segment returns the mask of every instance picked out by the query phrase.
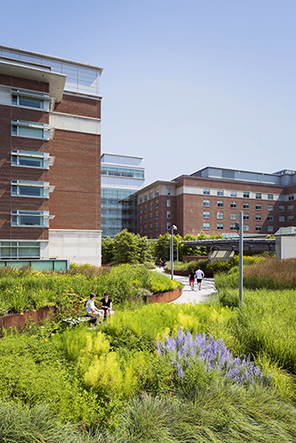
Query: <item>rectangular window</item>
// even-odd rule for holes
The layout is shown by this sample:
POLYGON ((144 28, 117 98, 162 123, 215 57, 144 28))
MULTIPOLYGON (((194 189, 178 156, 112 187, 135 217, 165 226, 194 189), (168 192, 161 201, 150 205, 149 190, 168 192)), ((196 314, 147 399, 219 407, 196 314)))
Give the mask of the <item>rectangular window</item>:
POLYGON ((53 218, 53 216, 49 216, 49 212, 47 211, 39 211, 19 210, 12 210, 11 213, 11 226, 28 226, 32 227, 33 226, 38 227, 36 226, 48 227, 49 223, 48 222, 49 218, 53 218))
POLYGON ((143 209, 141 205, 140 209, 140 213, 142 213, 142 209, 143 209))
POLYGON ((142 226, 140 226, 140 233, 142 233, 142 226))
POLYGON ((260 232, 262 229, 261 225, 256 225, 255 230, 258 232, 260 232))
POLYGON ((167 188, 167 195, 171 195, 171 191, 170 188, 167 188))
POLYGON ((269 232, 273 232, 273 226, 267 226, 267 231, 269 232))
POLYGON ((243 220, 249 220, 249 214, 245 214, 244 212, 243 216, 243 220))
POLYGON ((34 168, 47 169, 54 164, 54 157, 50 157, 48 153, 42 153, 29 151, 15 150, 11 150, 11 165, 14 166, 34 168))
POLYGON ((203 206, 206 207, 210 207, 210 201, 208 200, 203 200, 203 206))
POLYGON ((224 219, 224 212, 217 212, 217 219, 224 219))
POLYGON ((250 196, 250 192, 243 192, 243 198, 249 198, 250 196))
POLYGON ((142 216, 140 216, 139 221, 141 225, 142 222, 142 216))
POLYGON ((231 213, 230 215, 230 219, 233 220, 237 220, 237 214, 235 213, 231 213))
POLYGON ((217 226, 217 230, 223 230, 224 228, 224 224, 218 223, 217 226))
POLYGON ((49 111, 50 96, 48 94, 44 94, 35 92, 31 92, 19 90, 12 90, 12 105, 16 106, 25 107, 44 110, 49 111))
POLYGON ((258 199, 262 199, 262 194, 260 193, 256 193, 256 194, 255 198, 258 199))
POLYGON ((286 211, 285 210, 285 206, 281 205, 279 207, 279 211, 282 212, 286 211))
POLYGON ((40 242, 16 241, 12 242, 8 241, 2 241, 0 244, 0 258, 4 260, 8 260, 13 259, 13 260, 20 259, 40 259, 40 242))
POLYGON ((48 182, 40 182, 20 180, 11 180, 11 196, 37 197, 44 198, 49 198, 49 192, 53 191, 54 187, 50 187, 48 182))
POLYGON ((224 202, 222 201, 217 201, 217 207, 219 208, 223 208, 224 206, 224 202))
POLYGON ((146 202, 148 198, 147 199, 147 195, 144 196, 144 201, 146 202))
POLYGON ((210 230, 210 223, 203 223, 203 230, 210 230))
POLYGON ((243 231, 248 232, 249 232, 249 225, 248 224, 244 224, 243 227, 243 231))
POLYGON ((210 218, 210 212, 208 212, 204 211, 203 214, 203 218, 210 218))
POLYGON ((153 208, 153 203, 151 201, 150 203, 149 207, 150 205, 150 210, 154 209, 153 208))
POLYGON ((294 205, 288 205, 288 211, 294 211, 294 205))
POLYGON ((155 215, 155 219, 158 219, 159 217, 159 212, 156 212, 155 215))
POLYGON ((153 192, 150 192, 149 197, 151 200, 153 197, 153 192))
POLYGON ((281 201, 285 201, 285 197, 282 193, 280 196, 279 194, 278 200, 281 201))
POLYGON ((150 225, 150 231, 154 230, 153 229, 153 225, 151 223, 150 225))
POLYGON ((144 228, 144 232, 147 232, 147 225, 145 225, 144 228))
POLYGON ((271 205, 269 204, 267 208, 269 212, 270 211, 273 211, 273 205, 271 205))
POLYGON ((171 212, 169 211, 167 211, 167 218, 170 219, 171 217, 171 212))
POLYGON ((203 190, 203 194, 206 195, 210 195, 210 189, 208 188, 204 188, 203 190))
POLYGON ((268 200, 273 200, 274 198, 273 194, 268 194, 267 197, 268 195, 268 200))
POLYGON ((147 222, 147 215, 144 216, 144 221, 147 222))
POLYGON ((150 213, 149 218, 150 221, 153 220, 153 215, 154 214, 150 213))
POLYGON ((257 222, 258 221, 261 221, 262 219, 261 214, 256 214, 255 218, 257 222))
POLYGON ((288 198, 289 202, 290 201, 294 200, 294 195, 289 195, 288 198))
POLYGON ((143 200, 141 196, 139 201, 141 204, 143 200))
POLYGON ((159 189, 157 189, 156 192, 155 196, 156 194, 156 197, 159 196, 159 189))
POLYGON ((237 197, 237 191, 230 191, 230 196, 233 197, 237 197))
POLYGON ((267 218, 268 221, 273 221, 273 215, 268 215, 267 218))
POLYGON ((232 231, 237 230, 236 225, 237 224, 230 224, 230 230, 232 231))
POLYGON ((170 230, 171 228, 171 224, 169 223, 167 223, 167 230, 170 230))
POLYGON ((224 196, 224 190, 217 190, 217 196, 224 196))
POLYGON ((294 221, 294 215, 288 215, 288 222, 294 221))
POLYGON ((155 225, 155 229, 158 230, 159 228, 159 224, 157 222, 155 225))
POLYGON ((230 204, 230 208, 237 208, 237 203, 235 202, 231 202, 230 204))
POLYGON ((146 213, 147 209, 147 205, 144 206, 144 210, 146 213))
POLYGON ((169 199, 167 199, 167 207, 171 207, 171 200, 169 199))
POLYGON ((279 222, 285 222, 285 216, 279 216, 279 222))
POLYGON ((48 140, 49 140, 49 133, 50 129, 49 125, 40 123, 23 121, 17 120, 12 120, 11 125, 11 135, 18 136, 43 139, 48 140))
POLYGON ((256 210, 261 210, 262 208, 261 204, 256 204, 256 210))
POLYGON ((155 208, 158 208, 159 206, 159 202, 157 199, 155 202, 155 208))
POLYGON ((243 203, 243 209, 249 209, 249 203, 243 203))

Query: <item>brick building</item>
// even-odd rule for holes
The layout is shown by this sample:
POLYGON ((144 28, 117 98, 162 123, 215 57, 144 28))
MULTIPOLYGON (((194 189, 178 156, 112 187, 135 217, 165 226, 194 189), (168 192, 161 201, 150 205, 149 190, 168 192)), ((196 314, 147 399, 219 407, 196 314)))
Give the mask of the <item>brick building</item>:
POLYGON ((190 175, 183 175, 171 181, 156 181, 137 192, 138 204, 138 231, 141 235, 156 238, 161 234, 171 231, 172 224, 177 225, 179 234, 183 236, 190 234, 196 235, 202 230, 208 234, 216 233, 228 234, 236 231, 235 224, 239 219, 239 212, 243 210, 244 234, 273 234, 281 227, 294 226, 296 190, 296 171, 285 170, 270 174, 210 167, 206 167, 190 175))
POLYGON ((103 68, 0 45, 0 244, 0 260, 59 258, 81 263, 87 262, 100 265, 101 261, 100 176, 101 128, 101 99, 98 85, 103 68))

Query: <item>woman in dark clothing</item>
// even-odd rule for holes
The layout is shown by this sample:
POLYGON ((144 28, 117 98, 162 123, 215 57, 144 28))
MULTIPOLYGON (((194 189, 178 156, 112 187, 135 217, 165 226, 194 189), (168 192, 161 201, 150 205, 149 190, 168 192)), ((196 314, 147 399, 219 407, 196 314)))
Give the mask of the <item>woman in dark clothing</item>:
POLYGON ((193 269, 191 269, 189 275, 189 284, 192 290, 194 290, 194 284, 195 278, 195 274, 193 269))

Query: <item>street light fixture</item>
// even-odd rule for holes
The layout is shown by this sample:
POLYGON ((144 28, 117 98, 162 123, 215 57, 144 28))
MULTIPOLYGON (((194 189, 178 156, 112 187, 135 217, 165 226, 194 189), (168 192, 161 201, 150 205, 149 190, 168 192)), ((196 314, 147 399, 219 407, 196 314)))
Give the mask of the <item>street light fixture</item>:
POLYGON ((171 280, 173 280, 173 259, 174 255, 173 240, 173 231, 178 229, 176 225, 172 225, 171 232, 171 249, 170 253, 171 269, 171 280))

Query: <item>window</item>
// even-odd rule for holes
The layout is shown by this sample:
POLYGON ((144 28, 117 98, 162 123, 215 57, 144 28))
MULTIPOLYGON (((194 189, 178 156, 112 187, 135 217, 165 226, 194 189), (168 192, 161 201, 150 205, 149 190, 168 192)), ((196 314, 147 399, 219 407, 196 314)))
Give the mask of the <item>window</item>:
POLYGON ((267 194, 268 200, 273 200, 274 197, 273 194, 267 194))
POLYGON ((268 215, 267 217, 267 221, 273 221, 273 215, 268 215))
POLYGON ((285 220, 285 216, 279 216, 279 222, 284 222, 285 220))
POLYGON ((145 225, 144 228, 144 232, 147 232, 147 225, 145 225))
POLYGON ((217 212, 217 219, 224 219, 224 212, 217 212))
POLYGON ((235 202, 231 202, 230 204, 230 208, 237 208, 237 203, 235 202))
POLYGON ((230 227, 231 232, 232 231, 237 230, 236 225, 237 224, 231 224, 230 227))
POLYGON ((171 191, 170 188, 167 188, 167 195, 171 195, 171 191))
POLYGON ((210 201, 208 200, 203 200, 203 206, 206 207, 210 207, 210 201))
POLYGON ((171 200, 169 199, 167 199, 167 207, 171 207, 171 200))
POLYGON ((235 213, 231 213, 230 215, 230 219, 233 220, 237 220, 237 214, 235 213))
POLYGON ((210 195, 210 189, 208 188, 204 188, 203 190, 203 194, 206 195, 210 195))
POLYGON ((156 197, 159 196, 159 189, 157 189, 155 195, 156 197))
POLYGON ((144 210, 146 213, 147 209, 147 205, 144 206, 144 210))
POLYGON ((167 211, 167 218, 170 219, 171 217, 171 212, 169 211, 167 211))
POLYGON ((151 200, 153 197, 153 192, 150 192, 149 197, 151 200))
POLYGON ((140 213, 142 213, 142 205, 140 208, 140 213))
POLYGON ((140 233, 142 233, 142 226, 140 226, 140 233))
POLYGON ((158 230, 159 228, 159 224, 157 222, 155 225, 155 230, 158 230))
POLYGON ((267 208, 269 212, 270 211, 273 211, 273 205, 271 205, 269 204, 267 208))
POLYGON ((49 223, 48 222, 49 218, 53 218, 53 216, 49 216, 49 212, 47 211, 39 211, 19 210, 12 210, 11 213, 11 226, 37 226, 48 227, 49 223))
POLYGON ((288 205, 288 211, 294 211, 294 205, 288 205))
POLYGON ((243 227, 243 231, 248 232, 249 230, 249 225, 248 224, 244 224, 243 227))
POLYGON ((147 195, 144 196, 144 201, 147 201, 147 195))
POLYGON ((280 205, 279 207, 279 211, 282 212, 286 211, 285 210, 285 206, 280 205))
POLYGON ((203 218, 210 218, 210 212, 208 212, 204 211, 203 214, 203 218))
POLYGON ((249 214, 245 214, 244 212, 243 216, 243 220, 249 220, 249 214))
POLYGON ((217 201, 217 207, 222 208, 224 207, 224 202, 222 201, 217 201))
POLYGON ((40 242, 16 241, 11 242, 9 241, 2 241, 0 244, 0 258, 5 260, 14 259, 14 260, 19 259, 33 259, 31 258, 40 259, 40 242))
POLYGON ((142 216, 140 216, 139 221, 141 225, 142 222, 142 216))
POLYGON ((281 201, 285 201, 285 196, 282 194, 278 196, 278 200, 281 201))
POLYGON ((144 216, 144 221, 147 222, 147 215, 144 216))
POLYGON ((224 190, 217 190, 217 196, 224 196, 224 190))
POLYGON ((294 221, 294 215, 288 215, 288 222, 294 221))
POLYGON ((257 222, 258 221, 261 221, 262 219, 261 214, 256 214, 255 218, 257 222))
POLYGON ((52 137, 49 136, 50 129, 49 125, 40 123, 23 121, 17 120, 12 120, 11 129, 11 135, 18 136, 43 139, 48 140, 52 137))
POLYGON ((217 226, 217 230, 223 230, 224 228, 224 224, 218 223, 217 226))
POLYGON ((237 191, 230 191, 230 196, 233 197, 237 197, 237 191))
POLYGON ((261 225, 256 225, 255 230, 258 232, 260 232, 262 229, 261 225))
POLYGON ((141 196, 139 201, 141 204, 143 200, 141 196))
POLYGON ((155 202, 155 208, 158 208, 159 206, 159 202, 157 199, 155 202))
POLYGON ((256 204, 256 210, 261 210, 262 207, 261 204, 256 204))
POLYGON ((260 193, 256 193, 256 197, 254 198, 258 199, 262 199, 262 194, 260 193))
POLYGON ((150 202, 150 207, 149 205, 151 211, 153 208, 153 204, 154 203, 150 202))
POLYGON ((150 213, 149 218, 150 221, 153 220, 153 215, 154 214, 150 213))
POLYGON ((243 209, 249 209, 249 203, 243 203, 243 209))
POLYGON ((289 202, 290 201, 294 200, 294 195, 289 195, 288 198, 289 202))
POLYGON ((27 167, 34 168, 47 169, 54 164, 54 157, 50 157, 48 153, 43 153, 27 151, 17 150, 11 150, 11 166, 27 167))
POLYGON ((171 228, 171 224, 169 223, 167 223, 167 230, 170 230, 171 228))
POLYGON ((273 232, 273 226, 267 226, 267 232, 273 232))
POLYGON ((51 99, 50 98, 48 94, 45 94, 25 91, 19 90, 12 90, 12 105, 17 106, 34 108, 35 109, 41 109, 47 111, 49 111, 49 104, 51 99))
POLYGON ((14 196, 38 197, 45 198, 49 198, 49 192, 53 191, 54 187, 50 187, 48 182, 40 182, 20 180, 11 180, 11 195, 14 196))
POLYGON ((155 215, 155 219, 158 219, 159 217, 159 212, 156 212, 155 215))
POLYGON ((133 169, 122 167, 118 167, 101 165, 101 175, 103 176, 116 177, 122 177, 131 178, 138 179, 136 178, 144 179, 145 175, 144 170, 133 169))
POLYGON ((154 230, 153 229, 153 225, 151 223, 150 225, 150 231, 154 230))
POLYGON ((203 223, 203 230, 210 230, 210 223, 203 223))
POLYGON ((243 192, 243 198, 249 198, 250 196, 250 192, 243 192))

